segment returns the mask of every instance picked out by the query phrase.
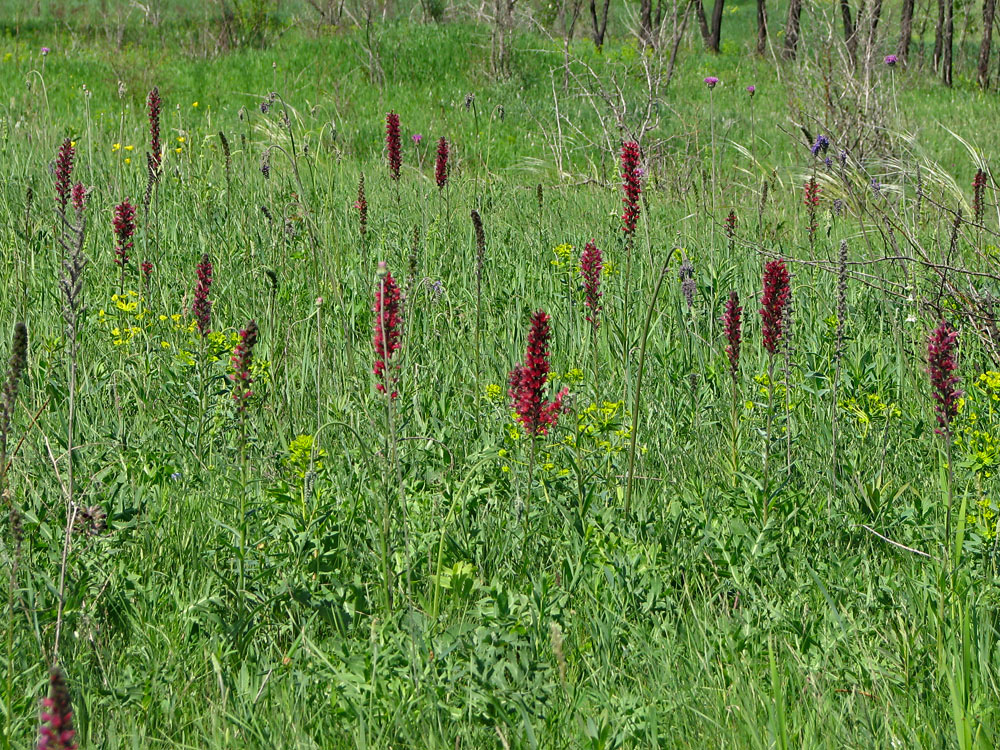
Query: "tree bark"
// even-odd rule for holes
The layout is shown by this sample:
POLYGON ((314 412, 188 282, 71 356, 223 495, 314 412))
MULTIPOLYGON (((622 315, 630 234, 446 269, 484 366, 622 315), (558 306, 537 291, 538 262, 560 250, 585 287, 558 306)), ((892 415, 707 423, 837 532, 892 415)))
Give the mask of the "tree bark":
POLYGON ((945 85, 950 87, 952 83, 953 34, 954 28, 954 0, 946 0, 945 9, 945 18, 943 39, 942 62, 942 79, 945 85))
POLYGON ((604 0, 602 11, 599 18, 597 7, 597 0, 591 0, 590 6, 593 28, 593 42, 598 52, 602 51, 607 25, 610 0, 604 0))
POLYGON ((979 85, 984 89, 989 88, 989 66, 991 51, 993 25, 997 0, 984 0, 983 7, 983 29, 978 68, 978 77, 979 85))
POLYGON ((790 0, 788 16, 785 31, 785 39, 783 55, 787 59, 795 59, 797 52, 797 47, 800 30, 800 21, 802 6, 802 0, 790 0))
POLYGON ((648 45, 653 46, 651 12, 652 14, 652 0, 641 0, 640 9, 640 38, 643 43, 648 45))
POLYGON ((851 6, 849 0, 840 0, 840 4, 845 42, 852 65, 856 66, 856 57, 857 41, 856 30, 852 18, 851 6))
POLYGON ((715 0, 713 8, 711 33, 708 47, 711 52, 718 54, 720 50, 721 36, 721 25, 723 12, 724 0, 715 0))
POLYGON ((946 0, 938 0, 937 5, 937 21, 935 29, 935 39, 932 62, 935 72, 939 72, 942 56, 945 18, 945 8, 946 0))
POLYGON ((702 0, 694 0, 693 2, 700 30, 704 45, 708 47, 711 34, 704 8, 702 0))
POLYGON ((757 0, 757 46, 756 50, 758 55, 762 56, 765 54, 767 42, 767 23, 766 0, 757 0))
POLYGON ((900 36, 897 48, 897 55, 900 63, 905 63, 908 56, 912 33, 912 24, 914 8, 914 0, 903 0, 900 21, 900 36))
POLYGON ((868 17, 868 34, 866 42, 865 57, 866 70, 872 64, 872 56, 875 49, 877 37, 877 28, 880 21, 882 6, 882 0, 873 0, 870 13, 868 17))

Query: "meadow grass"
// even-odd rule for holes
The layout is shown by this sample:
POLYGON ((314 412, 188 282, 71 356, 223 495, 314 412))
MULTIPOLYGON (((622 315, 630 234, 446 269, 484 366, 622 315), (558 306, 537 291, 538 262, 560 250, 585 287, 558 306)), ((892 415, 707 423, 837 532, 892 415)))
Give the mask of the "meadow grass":
MULTIPOLYGON (((384 86, 370 83, 359 31, 288 28, 270 47, 201 56, 197 14, 156 32, 130 24, 118 50, 95 23, 68 30, 51 19, 9 25, 0 48, 0 248, 0 331, 27 322, 30 352, 12 429, 11 504, 19 512, 23 543, 5 521, 0 554, 17 567, 4 656, 2 748, 32 743, 54 649, 65 533, 69 374, 51 164, 64 137, 76 141, 75 179, 89 187, 76 389, 73 517, 96 505, 108 520, 70 534, 59 651, 82 747, 490 747, 989 748, 1000 742, 996 474, 1000 381, 986 341, 967 320, 961 327, 960 370, 965 397, 954 425, 954 536, 946 539, 944 453, 925 371, 926 338, 941 311, 960 322, 960 295, 919 262, 874 262, 894 252, 880 218, 892 216, 935 262, 989 275, 996 266, 996 205, 991 187, 983 230, 966 226, 949 255, 950 210, 969 206, 976 164, 954 131, 994 161, 995 95, 942 87, 918 70, 895 72, 895 109, 880 112, 893 149, 849 164, 851 191, 815 159, 786 113, 800 96, 795 68, 752 58, 749 5, 732 22, 741 30, 716 58, 685 42, 651 145, 631 263, 622 234, 617 130, 611 150, 591 102, 561 91, 562 46, 537 34, 518 35, 511 79, 490 76, 488 31, 471 24, 388 24, 382 32, 384 86), (552 316, 550 396, 568 387, 567 412, 534 446, 511 412, 506 376, 523 359, 529 319, 538 308, 552 316), (405 291, 397 400, 375 391, 372 308, 381 260, 405 291), (788 258, 794 309, 789 365, 768 370, 758 311, 764 260, 788 258), (594 337, 583 306, 578 256, 591 237, 604 253, 601 327, 594 337), (157 85, 163 98, 164 169, 146 213, 147 92, 157 85), (251 318, 260 328, 247 411, 233 407, 230 356, 251 318), (732 387, 720 315, 732 289, 745 306, 734 436, 732 387), (126 197, 139 207, 134 249, 121 295, 111 212, 126 197), (197 264, 206 252, 213 263, 211 334, 202 339, 192 316, 197 264), (384 114, 393 109, 402 119, 403 175, 392 182, 384 158, 384 114), (837 397, 837 254, 846 239, 851 261, 837 397), (817 235, 810 243, 802 183, 816 169, 824 179, 817 235), (453 148, 447 189, 434 185, 434 146, 442 134, 453 148), (713 192, 707 75, 722 79, 714 94, 716 185, 713 192), (676 274, 685 257, 694 265, 695 303, 689 307, 676 274), (470 210, 481 213, 486 238, 481 282, 470 210), (363 171, 370 214, 361 238, 355 202, 363 171), (552 88, 572 129, 556 135, 552 88), (631 440, 636 446, 631 508, 625 513, 631 440), (753 144, 746 84, 756 84, 753 144), (739 221, 731 244, 722 226, 730 209, 739 221), (917 215, 916 165, 927 180, 917 215), (838 415, 836 466, 831 455, 833 411, 838 415), (220 131, 232 150, 228 175, 220 131), (645 374, 636 392, 640 343, 645 374)), ((573 51, 601 72, 637 63, 636 45, 611 40, 601 58, 582 40, 573 51)), ((997 294, 993 275, 961 282, 997 294)), ((833 160, 851 135, 831 132, 833 160)), ((627 95, 643 95, 633 67, 627 95)))

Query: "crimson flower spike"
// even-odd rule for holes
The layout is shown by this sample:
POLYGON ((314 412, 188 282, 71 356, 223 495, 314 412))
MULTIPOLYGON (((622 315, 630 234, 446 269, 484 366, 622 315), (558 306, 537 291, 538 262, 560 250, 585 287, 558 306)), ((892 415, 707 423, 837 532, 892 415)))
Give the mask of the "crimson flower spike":
POLYGON ((75 148, 70 138, 65 138, 58 152, 55 169, 55 188, 60 212, 64 215, 71 195, 71 179, 75 154, 75 148))
POLYGON ((391 178, 397 182, 400 177, 400 173, 402 162, 401 147, 400 124, 400 119, 398 113, 391 112, 386 115, 386 144, 391 178))
POLYGON ((735 289, 730 295, 725 305, 722 321, 727 342, 726 353, 729 361, 731 377, 734 383, 737 381, 742 333, 742 308, 739 303, 739 297, 735 289))
POLYGON ((542 309, 532 315, 525 360, 523 364, 515 368, 509 375, 509 393, 514 411, 529 436, 544 435, 557 423, 558 417, 563 410, 563 400, 568 393, 568 388, 563 388, 551 402, 544 398, 544 391, 550 368, 549 342, 551 337, 550 318, 542 309))
POLYGON ((439 140, 437 150, 435 169, 436 182, 439 189, 443 189, 447 185, 449 162, 449 145, 443 135, 439 140))
POLYGON ((783 311, 790 298, 790 278, 782 258, 766 263, 763 279, 763 288, 760 312, 762 320, 762 334, 764 346, 769 355, 775 354, 783 334, 783 311))
POLYGON ((621 156, 623 189, 624 193, 623 200, 624 211, 622 217, 624 233, 628 236, 632 235, 635 230, 640 211, 639 198, 641 191, 640 150, 637 142, 629 141, 622 144, 621 156))
POLYGON ((132 237, 136 228, 135 217, 136 209, 127 199, 114 208, 113 221, 113 227, 116 239, 115 264, 123 267, 127 265, 130 259, 130 253, 133 247, 132 237))
POLYGON ((954 357, 958 339, 958 332, 946 320, 941 320, 938 326, 929 336, 927 349, 928 371, 932 388, 936 414, 941 429, 936 432, 947 437, 950 433, 950 425, 958 412, 958 404, 964 393, 957 388, 960 379, 955 373, 957 366, 954 357))
POLYGON ((195 296, 192 308, 192 313, 196 320, 200 334, 204 337, 210 332, 210 317, 212 302, 209 298, 210 289, 213 279, 213 265, 206 252, 197 266, 198 281, 195 291, 195 296))
POLYGON ((58 667, 54 667, 50 672, 48 697, 41 700, 42 707, 40 714, 41 724, 39 732, 38 750, 76 750, 75 733, 72 720, 73 713, 68 689, 62 674, 58 667))
POLYGON ((603 267, 603 260, 601 251, 592 239, 586 245, 581 255, 580 264, 580 271, 583 278, 584 292, 584 302, 587 309, 586 320, 591 323, 595 331, 599 326, 599 316, 601 309, 600 299, 602 295, 600 288, 600 278, 603 267))
POLYGON ((155 173, 159 173, 162 157, 162 148, 160 140, 160 116, 162 104, 158 91, 158 87, 154 87, 148 94, 147 102, 150 131, 150 150, 149 167, 155 173))
MULTIPOLYGON (((402 323, 400 308, 400 289, 384 261, 379 261, 374 309, 375 317, 373 337, 373 345, 375 353, 373 372, 377 379, 376 389, 383 393, 388 392, 387 384, 394 385, 399 378, 388 373, 390 360, 401 345, 402 323)), ((390 399, 395 399, 399 394, 394 389, 390 394, 390 399)))
POLYGON ((234 349, 231 361, 234 371, 227 376, 233 384, 233 398, 239 411, 242 412, 246 410, 246 403, 253 394, 251 387, 253 382, 251 371, 253 356, 253 350, 258 340, 258 327, 255 321, 251 319, 245 329, 240 331, 240 340, 234 349))

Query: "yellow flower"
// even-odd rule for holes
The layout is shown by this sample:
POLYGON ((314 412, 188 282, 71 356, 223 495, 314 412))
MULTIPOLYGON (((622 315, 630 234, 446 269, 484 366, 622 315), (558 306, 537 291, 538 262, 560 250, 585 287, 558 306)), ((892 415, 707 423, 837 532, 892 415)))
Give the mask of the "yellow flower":
POLYGON ((112 150, 115 152, 119 151, 121 147, 121 143, 114 143, 112 146, 112 150))
POLYGON ((168 349, 171 347, 170 346, 169 342, 163 341, 161 341, 161 347, 164 349, 168 349))
POLYGON ((76 147, 77 143, 76 141, 71 141, 71 147, 76 147))
POLYGON ((126 151, 132 151, 134 150, 134 146, 132 145, 126 145, 125 148, 126 151))
POLYGON ((196 101, 192 103, 192 107, 196 109, 199 105, 199 103, 200 102, 196 101))
POLYGON ((131 159, 130 157, 126 157, 123 162, 127 165, 131 163, 131 159))
POLYGON ((183 149, 180 147, 178 147, 174 149, 175 153, 179 154, 182 153, 183 149))
POLYGON ((180 136, 178 137, 177 138, 177 142, 182 144, 186 142, 186 138, 184 136, 180 136))
POLYGON ((493 401, 499 400, 502 395, 502 390, 500 386, 495 384, 488 384, 485 388, 484 396, 486 400, 493 401))

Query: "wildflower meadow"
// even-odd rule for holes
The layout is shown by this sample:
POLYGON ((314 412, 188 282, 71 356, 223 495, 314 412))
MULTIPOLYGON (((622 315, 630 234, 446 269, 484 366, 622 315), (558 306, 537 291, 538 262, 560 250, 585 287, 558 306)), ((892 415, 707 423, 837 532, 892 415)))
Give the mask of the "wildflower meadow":
POLYGON ((995 5, 887 3, 671 4, 649 0, 213 0, 11 1, 0 10, 0 417, 0 558, 7 588, 0 673, 0 750, 119 748, 935 748, 983 750, 1000 746, 1000 208, 997 192, 995 5))

